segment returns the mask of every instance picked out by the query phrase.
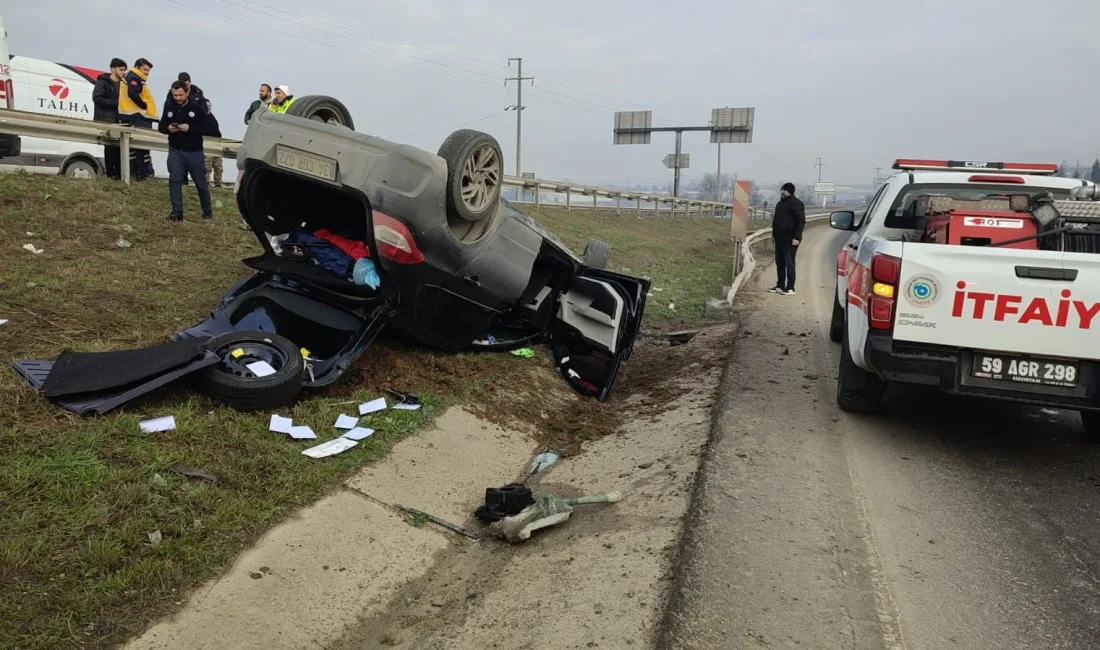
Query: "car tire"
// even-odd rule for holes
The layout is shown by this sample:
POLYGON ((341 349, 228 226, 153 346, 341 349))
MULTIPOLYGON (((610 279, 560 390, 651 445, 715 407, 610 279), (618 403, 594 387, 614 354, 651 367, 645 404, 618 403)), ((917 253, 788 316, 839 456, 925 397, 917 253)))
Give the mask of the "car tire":
POLYGON ((219 362, 203 370, 197 378, 199 389, 209 396, 226 403, 235 410, 245 412, 267 410, 287 406, 295 401, 302 389, 305 364, 298 346, 285 337, 261 331, 238 331, 215 336, 208 341, 207 348, 219 356, 219 362), (259 360, 267 361, 276 371, 273 375, 258 378, 245 366, 259 360))
POLYGON ((586 265, 595 269, 606 269, 610 260, 612 250, 610 244, 598 239, 592 239, 587 243, 582 256, 586 265))
POLYGON ((287 110, 286 114, 334 125, 341 126, 354 130, 354 123, 349 111, 343 103, 333 97, 321 95, 310 95, 295 100, 287 110))
POLYGON ((829 336, 830 340, 835 343, 842 343, 845 329, 845 312, 843 307, 840 302, 836 291, 834 291, 834 304, 830 323, 829 336))
POLYGON ((1080 414, 1087 438, 1092 441, 1100 442, 1100 411, 1081 411, 1080 414))
POLYGON ((493 136, 476 130, 463 129, 453 132, 442 144, 437 154, 446 161, 447 169, 446 201, 448 218, 473 222, 494 218, 499 207, 504 173, 502 152, 498 142, 493 136))
POLYGON ((877 411, 880 405, 882 396, 886 388, 886 382, 873 373, 866 371, 856 365, 850 353, 849 342, 846 331, 842 338, 842 345, 837 384, 837 391, 836 398, 838 406, 845 412, 860 413, 871 413, 877 411))
POLYGON ((99 174, 98 168, 94 164, 84 160, 74 160, 67 164, 63 172, 64 175, 71 178, 96 178, 99 174))

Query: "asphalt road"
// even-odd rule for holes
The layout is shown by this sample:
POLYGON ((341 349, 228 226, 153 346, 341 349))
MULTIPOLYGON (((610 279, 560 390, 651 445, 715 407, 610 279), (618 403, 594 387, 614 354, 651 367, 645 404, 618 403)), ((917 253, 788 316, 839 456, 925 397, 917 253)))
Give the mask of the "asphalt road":
POLYGON ((827 325, 834 280, 833 259, 847 235, 815 228, 799 256, 799 296, 783 297, 761 292, 775 282, 772 268, 745 291, 752 310, 732 361, 689 523, 685 560, 665 625, 661 648, 1100 648, 1100 444, 1088 444, 1076 414, 951 398, 924 390, 892 387, 882 414, 855 417, 838 411, 834 401, 838 346, 827 341, 827 325))

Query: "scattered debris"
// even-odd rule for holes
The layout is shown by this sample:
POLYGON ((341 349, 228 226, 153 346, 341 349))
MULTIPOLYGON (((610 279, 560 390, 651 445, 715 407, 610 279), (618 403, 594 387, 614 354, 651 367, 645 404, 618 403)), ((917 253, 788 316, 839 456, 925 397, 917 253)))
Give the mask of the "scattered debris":
POLYGON ((168 482, 160 473, 154 473, 152 480, 153 485, 157 487, 168 487, 168 482))
POLYGON ((684 344, 690 342, 693 338, 699 334, 700 330, 683 330, 667 334, 667 338, 671 346, 675 346, 684 344))
POLYGON ((121 248, 131 248, 132 244, 124 238, 120 237, 116 242, 117 246, 121 248))
POLYGON ((622 497, 617 491, 601 494, 569 499, 560 499, 550 494, 539 495, 535 502, 516 515, 504 518, 490 525, 490 531, 512 543, 520 542, 529 539, 533 531, 558 524, 568 520, 572 513, 574 505, 618 502, 622 497))
POLYGON ((273 414, 272 414, 269 427, 269 430, 277 433, 290 434, 293 427, 293 423, 292 419, 273 414))
POLYGON ((152 532, 146 534, 149 544, 153 547, 158 547, 162 540, 162 534, 159 529, 152 532))
POLYGON ((507 517, 516 515, 535 502, 530 489, 521 483, 512 483, 499 488, 486 488, 484 504, 475 509, 475 516, 482 522, 491 524, 507 517))
POLYGON ((33 244, 28 244, 23 245, 23 249, 28 251, 35 255, 40 254, 45 250, 36 248, 33 244))
POLYGON ((262 360, 247 364, 247 368, 258 378, 267 377, 276 374, 277 370, 267 362, 262 360))
POLYGON ((516 350, 510 351, 512 355, 523 358, 533 358, 535 354, 534 350, 530 348, 521 348, 516 350))
POLYGON ((140 424, 141 431, 145 433, 154 433, 174 430, 177 426, 173 415, 142 421, 140 424))
POLYGON ((356 428, 358 423, 359 418, 341 414, 337 419, 333 427, 339 429, 351 430, 356 428))
POLYGON ((302 454, 317 459, 335 455, 352 448, 358 444, 358 442, 344 437, 340 437, 302 451, 302 454))
POLYGON ((9 319, 0 319, 0 325, 3 325, 10 321, 7 320, 9 319))
POLYGON ((409 393, 393 389, 386 390, 396 401, 392 408, 396 410, 408 410, 412 411, 420 409, 422 405, 419 398, 409 393))
POLYGON ((549 467, 558 461, 560 457, 559 454, 550 451, 546 451, 536 456, 533 460, 529 471, 529 475, 533 475, 542 471, 549 467))
POLYGON ((668 306, 669 311, 675 311, 676 309, 675 303, 674 302, 670 302, 668 306))
POLYGON ((346 433, 343 437, 350 440, 359 441, 371 436, 376 432, 372 429, 361 427, 356 427, 346 433))
POLYGON ((359 413, 361 416, 387 409, 387 403, 385 398, 379 398, 359 405, 359 413))
POLYGON ((171 469, 179 474, 190 477, 197 478, 211 482, 217 482, 217 476, 198 469, 185 466, 178 464, 174 464, 171 469))
POLYGON ((704 309, 704 316, 708 318, 728 318, 732 313, 732 306, 728 301, 711 297, 705 304, 704 309))
POLYGON ((291 426, 288 434, 294 439, 314 439, 318 437, 309 426, 291 426))
POLYGON ((394 508, 412 515, 416 517, 422 517, 427 520, 440 526, 459 534, 475 540, 480 540, 482 535, 424 512, 397 504, 393 504, 394 508))

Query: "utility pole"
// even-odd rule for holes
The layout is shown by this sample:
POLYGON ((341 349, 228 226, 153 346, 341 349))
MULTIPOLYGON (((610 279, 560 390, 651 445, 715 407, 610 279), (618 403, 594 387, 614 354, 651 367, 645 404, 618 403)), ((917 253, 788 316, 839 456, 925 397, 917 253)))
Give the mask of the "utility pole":
POLYGON ((513 81, 517 81, 517 99, 516 104, 512 108, 516 111, 517 121, 516 162, 515 176, 521 176, 521 154, 522 112, 525 108, 522 104, 522 94, 521 90, 523 81, 531 80, 533 85, 534 77, 524 77, 522 73, 522 57, 508 59, 509 67, 512 61, 517 61, 517 76, 506 78, 504 82, 513 81))
POLYGON ((716 201, 720 203, 722 202, 723 192, 723 187, 721 171, 721 154, 722 144, 720 141, 717 145, 718 150, 717 157, 717 196, 716 201))
POLYGON ((821 157, 817 157, 817 161, 814 166, 818 167, 818 182, 821 183, 822 173, 822 169, 828 166, 823 163, 821 157))

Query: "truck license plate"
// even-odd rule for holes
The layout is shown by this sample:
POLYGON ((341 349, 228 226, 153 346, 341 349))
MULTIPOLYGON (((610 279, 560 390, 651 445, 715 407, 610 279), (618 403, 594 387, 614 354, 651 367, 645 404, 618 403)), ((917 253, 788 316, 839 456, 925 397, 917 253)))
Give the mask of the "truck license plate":
POLYGON ((975 353, 972 373, 974 377, 995 380, 1036 385, 1073 388, 1077 386, 1079 374, 1078 363, 1061 360, 1053 360, 984 353, 975 353))
POLYGON ((337 164, 335 160, 318 156, 281 146, 277 146, 276 150, 277 156, 277 166, 310 176, 334 182, 336 180, 337 164))

